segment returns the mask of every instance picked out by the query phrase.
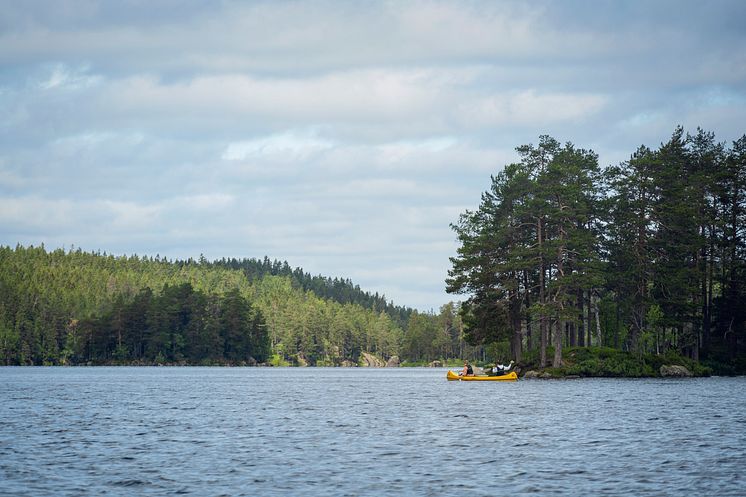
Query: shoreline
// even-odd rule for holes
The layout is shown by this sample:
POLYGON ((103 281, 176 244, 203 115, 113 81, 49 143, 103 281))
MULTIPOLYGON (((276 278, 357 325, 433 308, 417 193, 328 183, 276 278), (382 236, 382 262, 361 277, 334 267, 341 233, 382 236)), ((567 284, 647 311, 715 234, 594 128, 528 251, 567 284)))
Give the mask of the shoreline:
MULTIPOLYGON (((423 369, 450 370, 454 368, 445 366, 435 367, 425 365, 388 367, 354 366, 303 366, 289 365, 277 366, 269 364, 244 365, 238 364, 231 365, 223 364, 206 365, 202 364, 134 364, 106 363, 104 364, 77 364, 55 365, 4 365, 0 367, 8 368, 140 368, 254 368, 289 369, 361 369, 384 370, 407 369, 423 369)), ((687 369, 679 374, 622 375, 603 374, 591 375, 559 374, 551 368, 546 368, 518 372, 519 380, 573 380, 605 378, 610 379, 635 379, 668 378, 680 379, 685 378, 732 377, 741 377, 746 376, 744 373, 727 374, 720 374, 708 372, 692 372, 687 369)))

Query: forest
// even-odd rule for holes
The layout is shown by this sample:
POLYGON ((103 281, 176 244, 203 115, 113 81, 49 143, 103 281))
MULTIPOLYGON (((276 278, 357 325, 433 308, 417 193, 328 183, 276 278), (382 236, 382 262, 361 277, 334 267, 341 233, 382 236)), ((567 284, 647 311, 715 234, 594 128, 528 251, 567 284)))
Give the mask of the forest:
POLYGON ((675 353, 716 366, 717 371, 746 372, 744 349, 746 313, 746 232, 746 135, 729 145, 717 141, 713 133, 698 129, 692 135, 677 126, 670 139, 655 150, 642 145, 622 164, 600 169, 596 153, 543 135, 537 143, 517 147, 520 159, 494 176, 477 209, 464 212, 452 226, 460 243, 446 282, 449 292, 466 296, 461 309, 466 338, 471 343, 510 342, 511 355, 519 362, 524 354, 536 354, 538 366, 562 367, 564 347, 609 347, 642 355, 675 353))
POLYGON ((404 363, 419 364, 445 357, 482 357, 485 348, 466 344, 455 304, 444 305, 438 314, 422 313, 387 302, 384 296, 363 292, 349 280, 310 275, 283 262, 256 259, 208 261, 204 258, 172 261, 160 257, 120 256, 85 252, 79 248, 47 250, 43 247, 0 247, 0 365, 143 364, 249 365, 253 364, 334 366, 358 364, 364 351, 385 360, 397 355, 404 363))

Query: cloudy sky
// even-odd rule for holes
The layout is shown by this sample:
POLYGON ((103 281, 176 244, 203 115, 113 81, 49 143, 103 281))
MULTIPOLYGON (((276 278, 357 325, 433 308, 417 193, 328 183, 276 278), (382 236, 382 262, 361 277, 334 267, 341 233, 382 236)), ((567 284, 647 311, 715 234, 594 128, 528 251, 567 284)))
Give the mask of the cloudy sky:
POLYGON ((178 258, 264 257, 284 260, 313 274, 350 278, 364 289, 384 294, 396 303, 430 311, 454 298, 444 292, 444 279, 457 244, 449 225, 467 208, 475 208, 492 175, 516 158, 514 148, 546 134, 598 152, 602 166, 625 160, 642 143, 656 148, 680 124, 693 133, 698 125, 729 142, 746 133, 746 3, 742 1, 477 1, 243 2, 194 0, 66 1, 0 0, 0 245, 30 244, 178 258))

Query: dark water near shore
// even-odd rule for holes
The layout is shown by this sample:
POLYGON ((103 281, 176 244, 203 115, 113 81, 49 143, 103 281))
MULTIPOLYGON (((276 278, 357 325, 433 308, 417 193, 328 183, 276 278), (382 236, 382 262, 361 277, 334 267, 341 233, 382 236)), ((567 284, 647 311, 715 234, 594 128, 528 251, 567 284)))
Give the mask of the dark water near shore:
POLYGON ((413 495, 417 496, 572 495, 746 495, 746 378, 532 381, 509 383, 447 383, 444 370, 420 369, 103 368, 0 368, 0 496, 142 495, 255 496, 413 495))

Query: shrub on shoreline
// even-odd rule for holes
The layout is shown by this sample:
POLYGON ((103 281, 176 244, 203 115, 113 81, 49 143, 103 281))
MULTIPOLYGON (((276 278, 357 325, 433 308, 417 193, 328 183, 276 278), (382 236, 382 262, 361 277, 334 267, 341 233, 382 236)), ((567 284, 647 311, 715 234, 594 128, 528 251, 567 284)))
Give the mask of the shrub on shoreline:
MULTIPOLYGON (((539 370, 554 378, 561 378, 570 376, 589 377, 627 377, 631 378, 650 377, 659 377, 661 365, 676 365, 685 367, 695 376, 709 376, 713 374, 723 374, 722 369, 711 364, 702 364, 672 352, 661 355, 649 354, 641 355, 615 349, 603 347, 572 347, 565 349, 562 367, 538 368, 538 358, 533 354, 529 355, 519 366, 522 371, 539 370)), ((548 356, 551 357, 552 351, 548 350, 548 356)))

